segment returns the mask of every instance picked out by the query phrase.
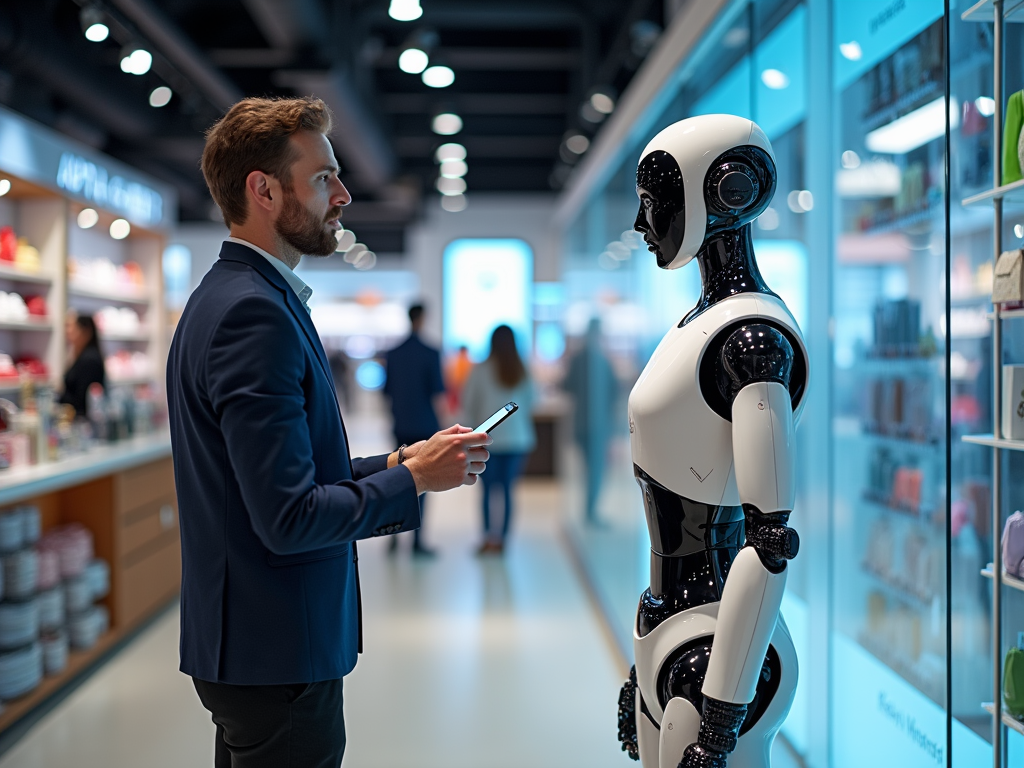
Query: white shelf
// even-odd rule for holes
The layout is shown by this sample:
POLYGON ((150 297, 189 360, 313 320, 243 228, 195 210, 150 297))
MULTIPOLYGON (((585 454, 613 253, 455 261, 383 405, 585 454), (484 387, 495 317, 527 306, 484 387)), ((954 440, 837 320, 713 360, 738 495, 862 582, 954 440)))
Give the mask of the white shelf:
MULTIPOLYGON (((0 378, 0 395, 20 392, 22 387, 22 382, 18 378, 0 378)), ((34 386, 50 386, 51 380, 46 376, 34 376, 29 379, 34 386)))
POLYGON ((41 273, 30 272, 13 267, 0 263, 0 279, 30 284, 49 285, 54 281, 51 276, 41 273))
MULTIPOLYGON (((972 22, 993 22, 995 17, 993 0, 981 0, 960 15, 962 20, 972 22)), ((1006 22, 1024 22, 1024 0, 1005 0, 1003 15, 1006 22)))
POLYGON ((150 299, 141 294, 127 291, 105 290, 69 283, 68 288, 69 295, 90 298, 124 304, 149 305, 150 299))
POLYGON ((21 321, 0 321, 0 330, 29 331, 37 331, 47 332, 53 330, 53 322, 48 318, 43 318, 38 320, 32 319, 21 321))
POLYGON ((1013 450, 1024 451, 1024 441, 1020 440, 1012 440, 1001 438, 995 438, 991 435, 967 435, 962 437, 963 442, 1006 450, 1013 450))
POLYGON ((107 382, 109 386, 136 386, 146 384, 150 384, 154 382, 154 377, 150 376, 144 376, 142 377, 114 378, 107 377, 107 382))
MULTIPOLYGON (((1001 582, 1010 587, 1024 592, 1024 580, 1009 574, 1004 570, 1001 571, 1001 582)), ((988 566, 980 571, 981 575, 986 578, 993 579, 994 573, 993 564, 989 563, 988 566)))
POLYGON ((106 332, 100 331, 100 341, 143 342, 147 342, 151 340, 149 330, 141 329, 133 333, 126 333, 106 332))
MULTIPOLYGON (((1002 714, 1002 720, 1003 724, 1021 734, 1024 735, 1024 723, 1011 715, 1003 709, 1002 714)), ((982 708, 990 714, 994 716, 995 710, 993 703, 986 702, 982 704, 982 708)))
MULTIPOLYGON (((962 199, 962 205, 966 207, 988 202, 998 199, 1009 200, 1019 202, 1024 202, 1024 180, 1014 182, 962 199)), ((1024 21, 1024 17, 1020 20, 1024 21)))

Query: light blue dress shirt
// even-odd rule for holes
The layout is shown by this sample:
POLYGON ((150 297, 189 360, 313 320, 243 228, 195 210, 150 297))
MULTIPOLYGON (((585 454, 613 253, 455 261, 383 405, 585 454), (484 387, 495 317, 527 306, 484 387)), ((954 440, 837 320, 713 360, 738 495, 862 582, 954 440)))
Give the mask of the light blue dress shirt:
POLYGON ((280 259, 249 242, 235 237, 228 237, 227 241, 246 246, 252 249, 264 257, 278 271, 293 290, 308 313, 312 313, 308 304, 313 291, 310 287, 301 280, 291 268, 280 259))

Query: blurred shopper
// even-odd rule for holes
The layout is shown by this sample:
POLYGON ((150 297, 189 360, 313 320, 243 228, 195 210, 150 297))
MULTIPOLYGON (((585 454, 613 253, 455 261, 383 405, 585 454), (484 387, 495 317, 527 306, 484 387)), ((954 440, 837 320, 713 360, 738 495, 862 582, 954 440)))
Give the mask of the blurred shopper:
POLYGON ((520 410, 494 430, 487 471, 481 476, 483 484, 482 516, 483 520, 483 542, 478 550, 479 554, 502 553, 507 539, 513 514, 513 487, 521 474, 528 456, 536 445, 536 438, 532 415, 534 397, 532 381, 517 350, 514 333, 508 325, 500 325, 493 331, 489 358, 473 369, 463 391, 463 422, 477 426, 502 406, 511 401, 516 402, 520 410), (503 501, 503 520, 500 529, 491 513, 492 493, 501 490, 503 501))
POLYGON ((419 494, 474 483, 486 459, 487 438, 457 426, 385 456, 351 459, 326 357, 307 304, 312 291, 293 271, 302 256, 327 257, 334 253, 342 206, 349 202, 330 143, 331 113, 320 99, 253 99, 238 103, 209 131, 200 167, 231 232, 216 261, 189 300, 174 334, 167 365, 167 394, 182 547, 181 670, 192 677, 200 698, 216 725, 215 768, 339 767, 345 750, 342 678, 354 668, 361 645, 360 601, 355 541, 420 525, 419 494))
MULTIPOLYGON (((393 417, 393 431, 397 444, 410 445, 426 439, 439 430, 438 412, 444 408, 443 396, 445 391, 439 351, 423 342, 420 337, 425 319, 425 310, 422 304, 414 304, 408 311, 411 327, 410 336, 386 354, 386 379, 383 391, 390 398, 393 417)), ((413 555, 432 557, 437 553, 423 543, 421 533, 425 510, 425 498, 420 496, 421 525, 413 531, 413 555)), ((390 544, 390 551, 397 551, 398 535, 393 535, 390 544)))
POLYGON ((462 392, 474 366, 466 346, 461 346, 453 357, 449 360, 445 373, 445 378, 447 390, 447 400, 449 413, 459 413, 461 406, 461 400, 462 392))
POLYGON ((602 349, 600 320, 595 318, 590 321, 582 347, 570 361, 564 388, 572 395, 574 403, 574 437, 583 455, 586 494, 585 499, 585 520, 591 524, 598 524, 597 510, 609 441, 617 421, 614 412, 617 395, 617 383, 613 368, 602 349))
POLYGON ((59 402, 73 405, 77 416, 86 417, 88 388, 95 382, 105 388, 106 384, 104 359, 99 344, 98 332, 92 316, 70 314, 67 319, 65 331, 69 352, 70 365, 64 376, 64 390, 59 402))

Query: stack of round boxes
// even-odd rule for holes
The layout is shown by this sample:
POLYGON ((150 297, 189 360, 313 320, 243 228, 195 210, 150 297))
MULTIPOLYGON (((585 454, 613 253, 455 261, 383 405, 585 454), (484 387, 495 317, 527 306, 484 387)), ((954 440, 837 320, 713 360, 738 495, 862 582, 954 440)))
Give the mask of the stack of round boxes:
POLYGON ((41 538, 41 520, 38 507, 24 506, 0 513, 0 617, 0 699, 12 699, 29 692, 41 682, 43 675, 59 674, 67 665, 69 648, 84 650, 92 647, 110 625, 106 609, 93 603, 109 592, 109 568, 104 561, 94 559, 92 535, 85 527, 75 524, 57 527, 41 538))

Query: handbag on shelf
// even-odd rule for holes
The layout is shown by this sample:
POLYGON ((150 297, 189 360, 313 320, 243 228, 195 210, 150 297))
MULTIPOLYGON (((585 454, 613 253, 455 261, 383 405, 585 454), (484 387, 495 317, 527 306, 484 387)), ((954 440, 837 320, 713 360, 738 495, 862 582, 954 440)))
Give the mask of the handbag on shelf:
POLYGON ((1004 124, 1002 155, 1002 184, 1006 185, 1021 180, 1024 176, 1020 151, 1022 130, 1024 126, 1024 94, 1020 90, 1010 96, 1007 103, 1004 124))
POLYGON ((1024 252, 1020 248, 1001 253, 994 269, 992 300, 993 304, 1024 301, 1024 252))
POLYGON ((1005 710, 1011 715, 1018 719, 1024 718, 1024 651, 1019 647, 1012 647, 1007 652, 1004 663, 1003 686, 1003 697, 1005 710))
POLYGON ((1007 574, 1017 577, 1022 577, 1022 565, 1024 565, 1024 513, 1018 510, 1007 519, 1002 536, 1002 568, 1007 574))

